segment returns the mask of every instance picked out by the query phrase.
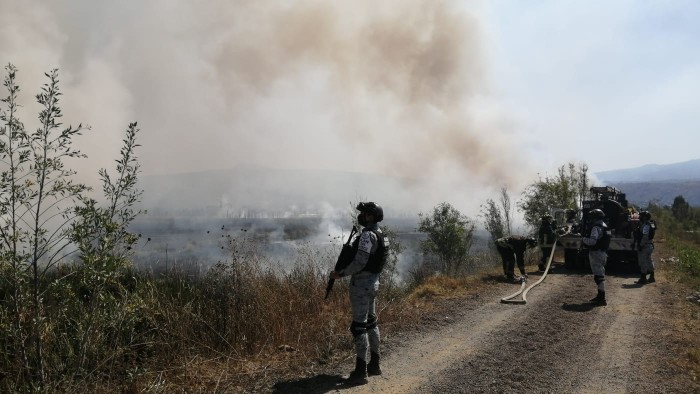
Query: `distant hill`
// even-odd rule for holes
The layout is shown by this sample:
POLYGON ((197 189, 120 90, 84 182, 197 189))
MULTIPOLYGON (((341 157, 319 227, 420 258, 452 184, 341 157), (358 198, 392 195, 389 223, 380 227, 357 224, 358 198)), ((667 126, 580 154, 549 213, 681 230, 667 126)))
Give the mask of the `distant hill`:
POLYGON ((664 165, 652 164, 645 165, 640 167, 599 172, 595 174, 602 182, 607 183, 655 182, 656 181, 675 181, 700 180, 700 159, 664 165))
POLYGON ((692 206, 700 206, 700 159, 663 165, 651 164, 633 168, 599 172, 595 174, 603 185, 613 186, 625 192, 629 201, 637 205, 645 206, 650 202, 655 202, 664 205, 671 205, 675 196, 682 195, 692 206))
POLYGON ((700 181, 659 181, 657 182, 610 183, 606 185, 613 186, 625 193, 629 201, 634 204, 640 206, 647 206, 650 201, 662 205, 671 205, 675 196, 682 195, 691 206, 700 206, 700 181))

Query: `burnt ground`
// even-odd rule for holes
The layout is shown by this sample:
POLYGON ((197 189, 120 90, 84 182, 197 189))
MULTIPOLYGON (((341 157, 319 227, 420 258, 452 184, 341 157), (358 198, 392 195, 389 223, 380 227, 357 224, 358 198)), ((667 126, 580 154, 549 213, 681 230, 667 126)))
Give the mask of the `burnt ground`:
MULTIPOLYGON (((607 276, 608 307, 595 307, 587 302, 597 292, 591 274, 568 271, 557 266, 543 283, 528 292, 526 305, 502 304, 500 298, 516 292, 518 284, 496 283, 486 286, 478 293, 445 302, 449 312, 424 316, 417 329, 384 338, 383 376, 370 378, 370 384, 357 387, 345 387, 337 383, 338 377, 353 368, 353 359, 348 359, 343 368, 296 380, 278 382, 270 391, 278 393, 319 393, 334 392, 353 393, 501 393, 516 392, 541 393, 700 393, 700 383, 683 361, 689 353, 696 354, 700 341, 697 337, 697 322, 687 323, 686 316, 696 316, 698 307, 685 300, 686 291, 670 281, 660 272, 656 283, 643 286, 635 284, 636 275, 607 276)), ((540 278, 533 272, 528 283, 533 283, 540 278)))

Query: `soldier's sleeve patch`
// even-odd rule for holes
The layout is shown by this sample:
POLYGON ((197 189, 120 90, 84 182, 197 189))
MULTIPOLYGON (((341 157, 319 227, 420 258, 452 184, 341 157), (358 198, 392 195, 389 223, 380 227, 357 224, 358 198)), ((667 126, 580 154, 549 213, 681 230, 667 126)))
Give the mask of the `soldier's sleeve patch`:
POLYGON ((370 254, 372 249, 371 232, 367 231, 362 233, 359 242, 358 251, 362 251, 368 254, 370 254))

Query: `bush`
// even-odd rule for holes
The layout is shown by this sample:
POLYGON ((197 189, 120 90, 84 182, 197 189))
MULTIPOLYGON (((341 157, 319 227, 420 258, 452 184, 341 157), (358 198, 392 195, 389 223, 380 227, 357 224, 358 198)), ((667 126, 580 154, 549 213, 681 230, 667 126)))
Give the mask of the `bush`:
POLYGON ((423 250, 430 255, 437 256, 437 269, 441 272, 448 275, 456 275, 465 269, 468 263, 468 254, 472 244, 473 233, 475 227, 472 220, 462 214, 447 202, 443 202, 434 208, 431 215, 420 214, 419 231, 427 233, 428 237, 422 244, 423 250))

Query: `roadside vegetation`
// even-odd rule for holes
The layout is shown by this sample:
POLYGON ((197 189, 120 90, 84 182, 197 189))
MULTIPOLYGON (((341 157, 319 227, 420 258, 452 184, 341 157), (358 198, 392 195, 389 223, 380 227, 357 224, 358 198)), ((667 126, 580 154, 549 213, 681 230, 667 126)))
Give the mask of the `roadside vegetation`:
MULTIPOLYGON (((46 74, 47 82, 36 97, 42 108, 35 131, 29 131, 18 117, 20 105, 15 66, 5 66, 5 94, 0 107, 0 330, 0 392, 111 392, 236 391, 262 389, 275 380, 311 375, 327 366, 346 362, 353 357, 346 279, 337 281, 329 299, 324 300, 327 278, 339 251, 320 252, 311 246, 299 249, 284 269, 262 255, 255 234, 222 235, 221 246, 229 255, 202 276, 193 277, 177 269, 158 275, 134 269, 130 256, 140 235, 129 232, 129 224, 143 212, 135 208, 143 192, 138 188, 137 123, 127 126, 115 171, 99 170, 101 194, 73 181, 75 173, 67 165, 86 156, 72 146, 73 139, 90 127, 61 125, 59 78, 56 69, 46 74)), ((420 326, 421 316, 442 309, 440 300, 461 296, 495 281, 500 275, 500 259, 491 251, 470 254, 476 222, 445 201, 427 213, 419 214, 419 230, 428 236, 422 245, 422 260, 403 281, 396 277, 396 263, 403 246, 394 241, 391 247, 392 259, 383 275, 378 308, 383 336, 420 326)), ((677 207, 653 207, 655 215, 679 256, 675 267, 695 289, 700 289, 700 239, 696 233, 700 212, 679 202, 677 207)), ((544 200, 555 206, 577 203, 586 189, 586 167, 562 166, 557 177, 541 179, 530 187, 517 206, 534 220, 550 206, 538 203, 544 200)), ((503 188, 497 202, 489 199, 481 211, 492 238, 511 233, 513 211, 509 192, 503 188)), ((392 228, 382 227, 391 236, 392 228)))
POLYGON ((675 256, 666 263, 678 280, 696 291, 700 292, 700 207, 692 207, 688 204, 683 196, 677 196, 671 206, 662 206, 653 203, 649 204, 649 209, 660 230, 669 248, 675 256))
MULTIPOLYGON (((328 273, 336 256, 309 248, 299 250, 290 268, 282 269, 260 255, 254 234, 222 237, 222 246, 230 256, 197 279, 177 270, 157 275, 135 270, 129 258, 140 235, 129 233, 129 224, 142 212, 135 208, 143 193, 137 186, 140 169, 136 154, 138 129, 136 122, 127 126, 115 171, 99 170, 101 194, 73 180, 76 172, 67 166, 87 156, 72 146, 76 136, 91 129, 86 126, 62 126, 58 70, 52 70, 36 98, 41 107, 35 131, 31 131, 20 118, 20 87, 16 84, 17 69, 10 64, 4 68, 4 95, 0 109, 0 326, 0 391, 5 392, 170 392, 173 388, 204 391, 233 390, 265 384, 265 377, 306 374, 324 364, 342 362, 352 353, 346 280, 339 282, 328 301, 323 299, 328 273)), ((385 274, 379 304, 383 331, 389 334, 402 327, 415 325, 420 314, 432 307, 425 299, 452 296, 476 284, 463 276, 468 267, 488 264, 488 256, 470 256, 473 222, 445 202, 423 217, 421 229, 431 236, 423 246, 427 268, 405 282, 396 281, 395 268, 401 244, 392 243, 392 259, 385 274)))

